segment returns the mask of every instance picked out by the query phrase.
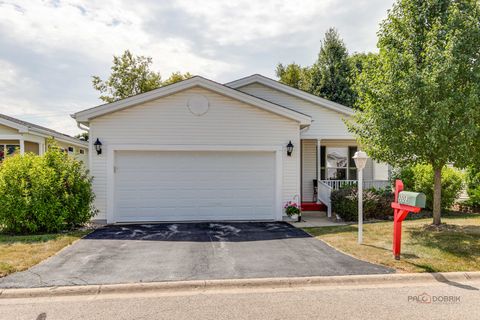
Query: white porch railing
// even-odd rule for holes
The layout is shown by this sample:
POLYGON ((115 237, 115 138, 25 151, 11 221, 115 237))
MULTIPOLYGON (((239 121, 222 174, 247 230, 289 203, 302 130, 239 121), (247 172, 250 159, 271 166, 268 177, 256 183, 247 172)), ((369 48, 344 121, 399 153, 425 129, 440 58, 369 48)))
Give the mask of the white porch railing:
POLYGON ((318 200, 320 201, 327 206, 327 216, 330 218, 332 214, 331 195, 331 193, 333 189, 332 187, 321 180, 319 180, 318 183, 318 200))
MULTIPOLYGON (((357 185, 358 181, 356 180, 321 180, 321 182, 329 186, 333 190, 337 190, 345 186, 353 185, 357 185)), ((390 181, 386 180, 364 180, 363 183, 363 188, 366 189, 372 188, 381 189, 390 186, 390 181)))

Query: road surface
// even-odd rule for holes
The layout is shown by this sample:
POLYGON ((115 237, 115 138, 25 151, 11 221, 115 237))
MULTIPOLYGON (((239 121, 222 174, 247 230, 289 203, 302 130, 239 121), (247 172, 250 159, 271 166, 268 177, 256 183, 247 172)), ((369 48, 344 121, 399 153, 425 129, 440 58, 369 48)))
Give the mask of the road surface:
POLYGON ((475 281, 442 283, 438 282, 397 284, 346 286, 318 286, 287 288, 265 288, 211 289, 198 291, 147 292, 127 294, 105 294, 86 296, 67 297, 0 299, 0 319, 38 319, 42 320, 57 319, 217 319, 390 319, 480 319, 480 280, 475 281))

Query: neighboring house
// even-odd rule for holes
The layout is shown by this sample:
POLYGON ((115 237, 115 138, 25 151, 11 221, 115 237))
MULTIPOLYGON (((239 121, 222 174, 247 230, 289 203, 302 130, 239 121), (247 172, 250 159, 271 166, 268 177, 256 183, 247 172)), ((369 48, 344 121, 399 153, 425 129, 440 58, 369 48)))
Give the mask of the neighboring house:
POLYGON ((0 162, 7 157, 16 153, 24 154, 29 152, 41 155, 48 149, 47 140, 50 138, 54 139, 61 148, 70 155, 84 162, 88 168, 88 142, 60 133, 56 131, 8 116, 0 114, 0 162))
MULTIPOLYGON (((260 75, 254 75, 223 85, 198 76, 135 96, 82 111, 71 116, 81 125, 89 127, 90 145, 90 167, 99 215, 95 218, 108 222, 218 220, 282 220, 284 215, 283 205, 288 201, 317 202, 329 203, 329 192, 343 183, 355 183, 356 173, 351 157, 357 149, 357 143, 342 121, 353 114, 352 109, 285 85, 260 75), (101 153, 96 154, 94 142, 98 140, 101 144, 101 153), (289 155, 286 149, 290 141, 294 151, 289 155), (319 193, 314 192, 318 180, 319 193)), ((387 166, 369 161, 364 176, 368 186, 385 186, 388 177, 387 166)))

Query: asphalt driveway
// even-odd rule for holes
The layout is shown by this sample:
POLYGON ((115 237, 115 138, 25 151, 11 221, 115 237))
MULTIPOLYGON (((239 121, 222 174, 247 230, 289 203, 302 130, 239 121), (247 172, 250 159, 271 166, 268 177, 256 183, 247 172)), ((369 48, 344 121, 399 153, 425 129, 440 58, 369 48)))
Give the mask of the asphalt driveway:
POLYGON ((209 279, 342 275, 391 273, 393 270, 352 258, 335 250, 321 241, 316 239, 286 223, 279 222, 265 223, 181 223, 126 225, 109 226, 97 230, 50 258, 24 272, 16 273, 0 279, 0 288, 120 283, 209 279))

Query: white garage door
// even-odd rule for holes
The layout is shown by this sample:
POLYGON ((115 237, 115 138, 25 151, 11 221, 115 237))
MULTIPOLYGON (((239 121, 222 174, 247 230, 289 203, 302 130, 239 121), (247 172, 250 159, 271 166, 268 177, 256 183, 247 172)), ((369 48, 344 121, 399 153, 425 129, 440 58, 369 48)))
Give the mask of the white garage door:
POLYGON ((115 198, 114 216, 115 222, 152 221, 232 220, 273 220, 275 216, 275 154, 271 152, 226 152, 154 151, 116 151, 115 156, 115 198))

